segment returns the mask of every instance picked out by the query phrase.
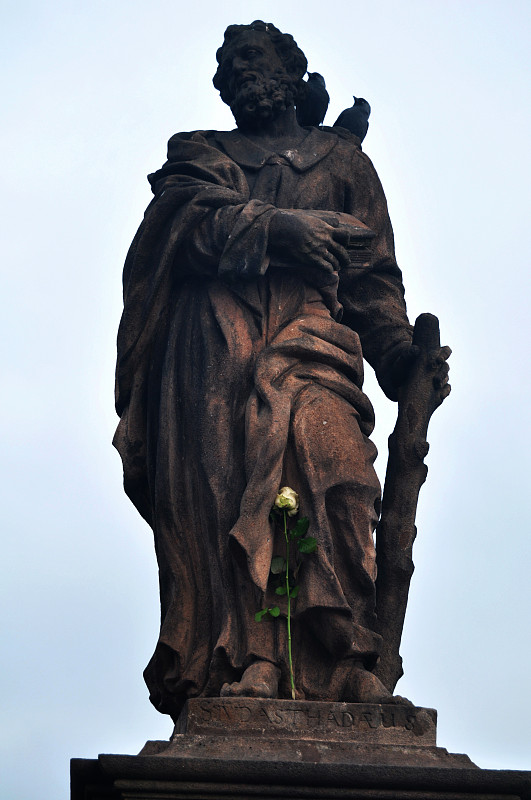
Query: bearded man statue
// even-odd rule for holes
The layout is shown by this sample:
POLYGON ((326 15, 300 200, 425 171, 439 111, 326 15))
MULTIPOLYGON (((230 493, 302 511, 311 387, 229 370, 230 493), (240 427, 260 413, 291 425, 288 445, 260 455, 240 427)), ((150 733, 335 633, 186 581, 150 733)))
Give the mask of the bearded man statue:
POLYGON ((376 627, 374 532, 380 509, 380 487, 373 465, 377 450, 369 439, 374 423, 373 409, 363 390, 363 357, 371 364, 385 393, 392 399, 415 352, 384 194, 374 169, 355 136, 342 129, 301 128, 294 110, 308 62, 292 38, 270 24, 230 25, 216 57, 219 65, 213 83, 235 115, 237 128, 231 132, 205 131, 175 134, 169 141, 167 163, 149 177, 154 197, 129 251, 124 272, 124 310, 119 332, 116 405, 120 420, 114 442, 123 460, 125 491, 153 530, 160 575, 161 623, 159 641, 144 675, 155 707, 177 719, 186 698, 201 696, 290 697, 286 616, 255 622, 255 612, 276 600, 269 567, 280 543, 269 513, 280 486, 294 488, 319 546, 302 564, 292 621, 295 685, 300 699, 390 703, 391 694, 373 673, 382 643, 376 627), (368 243, 366 260, 356 259, 354 243, 368 243))

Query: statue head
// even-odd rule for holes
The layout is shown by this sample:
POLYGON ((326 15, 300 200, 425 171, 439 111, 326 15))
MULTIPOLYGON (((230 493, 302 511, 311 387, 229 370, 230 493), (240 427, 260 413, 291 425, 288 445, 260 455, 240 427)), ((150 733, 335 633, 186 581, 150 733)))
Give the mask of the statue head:
POLYGON ((303 77, 307 69, 307 60, 290 34, 284 34, 272 24, 256 21, 248 25, 230 25, 225 32, 224 42, 217 52, 218 69, 213 79, 214 86, 219 90, 222 100, 230 106, 239 127, 258 128, 290 106, 294 106, 298 95, 304 85, 303 77))

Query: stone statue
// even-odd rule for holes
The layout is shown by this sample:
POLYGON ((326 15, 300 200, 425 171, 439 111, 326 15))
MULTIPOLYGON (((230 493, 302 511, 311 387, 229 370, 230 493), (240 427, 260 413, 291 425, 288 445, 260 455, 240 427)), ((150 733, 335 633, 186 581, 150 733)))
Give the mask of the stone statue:
MULTIPOLYGON (((285 615, 256 623, 255 612, 272 601, 271 561, 282 545, 269 513, 280 486, 293 487, 319 546, 301 567, 299 593, 293 608, 294 672, 298 698, 360 702, 391 702, 395 680, 384 683, 376 674, 382 642, 376 611, 376 553, 373 536, 381 508, 381 490, 373 465, 377 450, 368 438, 374 427, 373 407, 362 390, 364 357, 373 367, 383 391, 395 401, 419 354, 406 313, 401 273, 395 260, 392 230, 381 184, 357 137, 343 129, 299 127, 294 110, 308 63, 292 37, 261 21, 227 28, 213 83, 233 112, 238 127, 231 132, 203 131, 176 134, 169 141, 167 162, 149 178, 154 195, 129 252, 124 271, 124 311, 119 331, 116 400, 120 421, 114 442, 123 460, 125 491, 153 529, 160 576, 161 624, 159 642, 144 675, 155 707, 177 719, 186 698, 200 696, 289 697, 285 615)), ((438 353, 438 390, 447 394, 446 349, 438 353)))

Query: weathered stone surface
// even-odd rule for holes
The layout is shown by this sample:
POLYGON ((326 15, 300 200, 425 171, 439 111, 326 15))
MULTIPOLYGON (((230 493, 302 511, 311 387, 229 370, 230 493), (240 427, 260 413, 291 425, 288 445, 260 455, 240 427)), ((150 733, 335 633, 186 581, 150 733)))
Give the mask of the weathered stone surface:
POLYGON ((96 760, 73 759, 71 766, 72 789, 71 800, 108 800, 112 798, 143 800, 175 800, 183 798, 190 800, 256 800, 298 798, 309 800, 416 800, 531 800, 531 772, 450 768, 373 765, 356 765, 340 760, 333 763, 313 761, 279 763, 271 760, 251 761, 203 757, 195 759, 149 756, 102 755, 96 760))
POLYGON ((365 744, 432 746, 436 744, 436 710, 398 705, 385 705, 313 702, 244 698, 201 698, 188 701, 175 728, 174 741, 180 734, 197 735, 213 735, 254 737, 285 738, 300 740, 353 741, 365 744))
POLYGON ((351 765, 400 766, 414 766, 456 768, 462 767, 471 768, 475 766, 466 755, 449 753, 446 749, 433 746, 367 744, 351 741, 308 739, 262 737, 197 735, 189 736, 177 733, 169 743, 148 742, 140 755, 155 755, 165 758, 178 758, 192 760, 208 758, 228 760, 235 759, 245 764, 276 763, 280 769, 295 763, 326 763, 330 764, 347 763, 351 765))
POLYGON ((187 701, 170 742, 148 742, 139 754, 192 760, 209 758, 250 763, 276 763, 281 767, 295 763, 345 763, 356 764, 464 767, 474 767, 468 756, 447 753, 445 749, 436 747, 436 710, 403 706, 292 701, 243 698, 212 698, 187 701))
POLYGON ((161 636, 145 673, 153 704, 176 721, 188 697, 245 696, 379 704, 390 698, 401 670, 398 651, 409 583, 416 502, 425 471, 422 461, 428 417, 448 393, 446 360, 450 352, 434 337, 412 336, 383 188, 357 137, 342 128, 300 127, 295 108, 305 89, 306 58, 290 34, 257 20, 250 25, 228 27, 220 50, 214 84, 235 115, 237 130, 179 133, 170 138, 167 162, 149 178, 154 195, 129 252, 124 269, 124 309, 118 337, 116 404, 120 419, 114 442, 123 460, 125 491, 153 529, 160 576, 161 636), (384 494, 384 514, 392 524, 382 525, 375 550, 374 532, 381 503, 381 489, 373 464, 377 451, 369 439, 374 425, 373 409, 363 390, 364 359, 373 366, 383 391, 395 401, 413 375, 417 403, 405 398, 409 435, 404 459, 393 459, 395 480, 384 494), (279 487, 290 486, 300 497, 300 515, 308 518, 315 550, 301 550, 295 532, 270 516, 279 487), (292 532, 290 562, 285 578, 271 564, 287 557, 292 532), (400 498, 400 529, 395 525, 396 497, 400 498))

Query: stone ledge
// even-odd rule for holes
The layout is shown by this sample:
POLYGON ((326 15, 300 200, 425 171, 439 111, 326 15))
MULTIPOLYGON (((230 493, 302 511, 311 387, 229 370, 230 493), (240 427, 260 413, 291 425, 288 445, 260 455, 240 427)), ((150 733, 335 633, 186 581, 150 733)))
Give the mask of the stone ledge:
POLYGON ((147 742, 139 756, 153 756, 163 759, 171 758, 186 759, 191 762, 208 758, 227 761, 236 760, 242 764, 269 762, 276 765, 279 770, 290 764, 340 764, 359 765, 414 766, 457 768, 461 767, 474 768, 474 764, 466 755, 449 753, 446 749, 433 746, 422 746, 367 744, 326 740, 302 740, 284 738, 232 736, 212 736, 176 734, 170 742, 147 742))
POLYGON ((101 755, 98 760, 73 759, 71 763, 71 800, 159 800, 255 800, 301 798, 308 800, 402 800, 531 800, 531 772, 485 770, 470 768, 359 766, 343 763, 291 763, 279 768, 278 762, 243 762, 208 758, 200 759, 148 756, 101 755))

